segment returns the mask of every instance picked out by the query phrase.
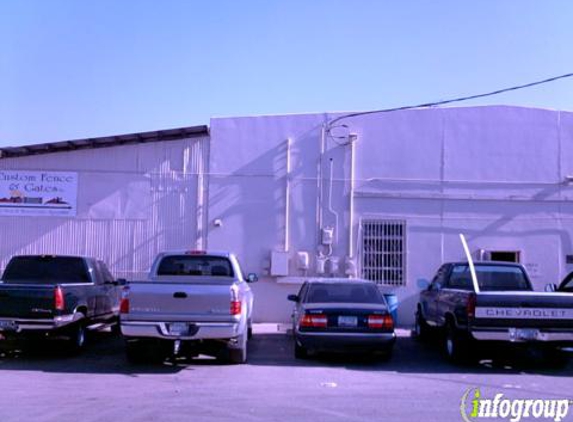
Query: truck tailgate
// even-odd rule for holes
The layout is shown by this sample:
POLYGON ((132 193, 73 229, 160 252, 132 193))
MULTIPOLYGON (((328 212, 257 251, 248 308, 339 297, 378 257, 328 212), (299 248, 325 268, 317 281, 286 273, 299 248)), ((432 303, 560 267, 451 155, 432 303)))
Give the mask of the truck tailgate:
POLYGON ((477 294, 476 303, 474 326, 479 327, 503 327, 553 329, 563 328, 568 329, 573 329, 573 295, 564 293, 516 292, 482 292, 477 294))
POLYGON ((219 279, 211 282, 201 281, 192 283, 157 281, 130 282, 129 287, 129 295, 130 309, 128 314, 124 316, 125 320, 154 321, 171 321, 194 322, 210 321, 214 322, 225 321, 230 321, 234 319, 230 313, 231 292, 233 279, 223 280, 219 279))
POLYGON ((20 318, 24 319, 28 318, 32 319, 37 318, 51 318, 54 314, 54 292, 55 286, 49 285, 34 285, 30 284, 22 285, 0 284, 0 318, 20 318))

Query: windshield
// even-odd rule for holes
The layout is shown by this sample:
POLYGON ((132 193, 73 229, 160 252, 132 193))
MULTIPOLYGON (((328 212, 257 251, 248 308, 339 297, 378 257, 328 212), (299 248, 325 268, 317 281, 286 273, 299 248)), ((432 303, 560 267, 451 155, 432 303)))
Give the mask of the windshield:
POLYGON ((4 282, 15 284, 39 284, 62 283, 87 283, 91 281, 89 277, 85 263, 83 259, 78 257, 52 257, 30 256, 28 257, 15 257, 9 263, 2 278, 4 282))
MULTIPOLYGON (((526 275, 520 267, 514 266, 490 265, 476 265, 475 269, 479 287, 483 291, 531 291, 532 289, 526 275)), ((457 265, 452 271, 451 280, 455 280, 456 284, 471 286, 471 275, 468 265, 457 265)))
POLYGON ((345 284, 337 283, 323 283, 311 284, 306 299, 306 303, 352 303, 385 304, 385 300, 374 284, 353 284, 350 282, 345 284))
POLYGON ((230 260, 224 257, 200 255, 202 256, 190 255, 175 255, 164 257, 161 261, 156 275, 163 276, 204 276, 227 277, 235 277, 230 260))

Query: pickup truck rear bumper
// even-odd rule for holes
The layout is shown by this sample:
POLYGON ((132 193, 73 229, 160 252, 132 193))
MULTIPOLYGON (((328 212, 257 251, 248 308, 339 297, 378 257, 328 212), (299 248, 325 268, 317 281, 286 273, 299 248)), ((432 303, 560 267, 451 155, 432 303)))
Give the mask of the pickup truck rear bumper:
POLYGON ((532 342, 573 344, 573 330, 567 331, 549 331, 533 329, 521 329, 510 328, 506 329, 472 329, 471 334, 476 340, 485 341, 503 341, 516 343, 527 342, 532 342))
POLYGON ((190 340, 217 339, 229 339, 234 338, 243 333, 240 330, 241 326, 239 323, 225 322, 206 322, 186 323, 189 327, 187 333, 178 333, 172 331, 172 323, 164 322, 134 321, 121 321, 121 332, 126 337, 171 339, 190 340))
POLYGON ((386 333, 348 333, 326 332, 301 332, 297 330, 295 333, 295 341, 307 349, 315 351, 373 351, 391 351, 396 340, 396 336, 394 332, 386 333))
POLYGON ((65 315, 47 319, 30 319, 10 318, 0 317, 0 332, 19 333, 27 331, 49 331, 56 330, 74 323, 83 317, 79 314, 72 314, 70 315, 65 315))

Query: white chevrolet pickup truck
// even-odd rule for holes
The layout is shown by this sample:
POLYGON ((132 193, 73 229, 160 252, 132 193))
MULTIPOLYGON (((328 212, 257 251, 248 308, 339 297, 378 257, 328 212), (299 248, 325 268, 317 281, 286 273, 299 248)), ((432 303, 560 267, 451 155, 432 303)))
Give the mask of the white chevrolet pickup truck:
POLYGON ((189 251, 163 252, 156 257, 147 280, 130 282, 124 289, 120 306, 121 331, 126 341, 126 352, 129 362, 139 362, 153 358, 162 358, 169 354, 191 356, 206 354, 231 363, 244 363, 247 359, 247 342, 252 332, 253 294, 248 284, 257 280, 255 273, 244 277, 235 254, 223 252, 189 251))

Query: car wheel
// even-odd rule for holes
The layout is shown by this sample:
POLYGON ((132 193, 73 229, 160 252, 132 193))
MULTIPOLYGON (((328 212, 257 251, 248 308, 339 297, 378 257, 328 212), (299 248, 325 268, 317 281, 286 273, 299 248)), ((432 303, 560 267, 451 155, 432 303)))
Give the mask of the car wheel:
POLYGON ((298 344, 295 339, 294 352, 294 354, 296 359, 304 359, 308 358, 308 353, 307 349, 303 346, 298 344))
POLYGON ((444 346, 446 357, 453 363, 469 363, 472 357, 469 345, 469 337, 456 328, 453 323, 449 322, 446 327, 444 346))
POLYGON ((248 340, 252 339, 253 335, 252 321, 250 319, 248 322, 247 334, 248 340))
POLYGON ((387 350, 385 350, 377 353, 377 357, 379 361, 383 362, 387 362, 391 360, 393 355, 393 350, 391 349, 387 350))
POLYGON ((419 310, 415 314, 415 321, 414 332, 416 339, 423 340, 427 340, 429 336, 429 332, 430 328, 419 310))
POLYGON ((121 335, 121 327, 119 318, 118 318, 114 320, 112 325, 111 327, 111 331, 112 335, 117 336, 121 335))
POLYGON ((70 353, 75 354, 80 353, 85 347, 87 337, 87 333, 86 328, 82 320, 74 325, 71 329, 69 334, 68 345, 68 349, 70 353))
POLYGON ((227 349, 228 355, 228 362, 234 364, 242 364, 246 363, 247 359, 247 343, 248 333, 245 333, 238 337, 238 346, 227 349))
POLYGON ((148 353, 147 348, 142 345, 140 341, 135 340, 125 341, 125 349, 127 361, 134 364, 143 363, 148 353))
POLYGON ((545 363, 550 367, 558 369, 563 368, 568 365, 569 361, 569 356, 565 352, 558 348, 546 348, 542 350, 542 358, 545 363))

